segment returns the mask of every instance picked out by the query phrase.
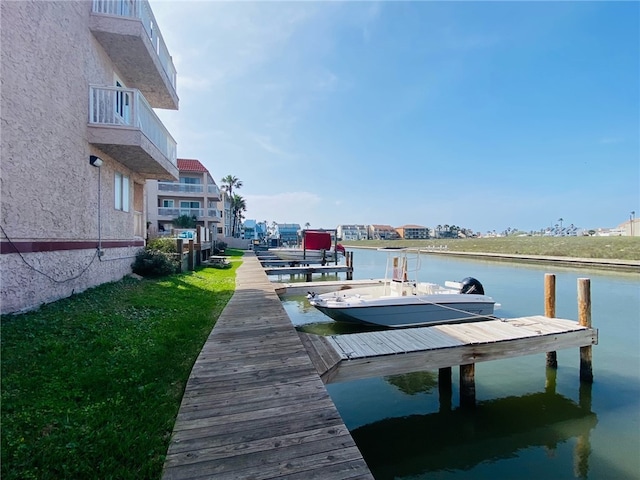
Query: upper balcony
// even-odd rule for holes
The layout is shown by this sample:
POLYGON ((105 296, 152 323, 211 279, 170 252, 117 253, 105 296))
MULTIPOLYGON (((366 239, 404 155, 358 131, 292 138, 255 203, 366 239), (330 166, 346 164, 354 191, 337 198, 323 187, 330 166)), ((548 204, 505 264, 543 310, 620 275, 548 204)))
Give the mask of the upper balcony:
POLYGON ((197 221, 208 221, 212 223, 220 223, 221 217, 219 213, 216 209, 208 208, 189 208, 167 207, 158 207, 158 218, 161 220, 171 220, 184 215, 191 217, 195 217, 197 221))
POLYGON ((179 171, 177 167, 177 144, 139 90, 116 87, 90 86, 88 141, 127 167, 149 179, 165 180, 179 177, 179 171))
POLYGON ((90 30, 117 67, 127 85, 139 89, 154 108, 178 109, 178 98, 176 88, 176 70, 147 0, 93 0, 90 22, 90 30))
POLYGON ((158 182, 158 191, 164 196, 191 196, 206 197, 210 200, 220 201, 220 191, 217 185, 213 184, 206 185, 206 195, 205 192, 205 184, 191 184, 175 182, 158 182))

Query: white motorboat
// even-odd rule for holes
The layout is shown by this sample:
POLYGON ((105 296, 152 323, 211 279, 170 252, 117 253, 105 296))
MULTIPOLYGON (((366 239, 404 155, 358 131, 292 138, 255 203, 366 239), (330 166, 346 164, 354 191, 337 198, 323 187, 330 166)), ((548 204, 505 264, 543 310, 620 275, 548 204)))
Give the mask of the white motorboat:
POLYGON ((335 321, 387 327, 411 327, 447 323, 457 323, 495 319, 493 315, 496 304, 493 298, 484 294, 484 288, 476 278, 468 277, 460 282, 446 281, 444 287, 434 283, 420 282, 416 278, 410 279, 411 274, 417 275, 421 261, 419 251, 392 250, 388 258, 385 278, 377 285, 352 288, 345 285, 342 290, 322 294, 308 293, 309 303, 335 321))

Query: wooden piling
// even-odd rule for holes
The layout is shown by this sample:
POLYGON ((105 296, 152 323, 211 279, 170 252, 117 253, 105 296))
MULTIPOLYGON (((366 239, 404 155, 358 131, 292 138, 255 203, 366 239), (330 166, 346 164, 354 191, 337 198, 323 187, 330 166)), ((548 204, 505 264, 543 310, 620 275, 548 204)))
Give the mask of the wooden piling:
POLYGON ((194 240, 190 238, 188 246, 188 271, 193 271, 194 269, 194 240))
POLYGON ((353 280, 353 251, 350 252, 346 252, 346 258, 345 256, 347 268, 348 267, 350 267, 346 274, 346 279, 349 280, 353 280))
MULTIPOLYGON (((586 278, 579 278, 577 287, 578 293, 578 320, 580 325, 591 328, 591 302, 590 279, 586 278)), ((592 360, 592 346, 580 347, 580 380, 589 383, 593 383, 592 360)))
POLYGON ((452 411, 452 368, 450 367, 439 368, 438 379, 439 403, 439 409, 441 412, 446 411, 452 411))
POLYGON ((179 262, 178 261, 179 267, 179 273, 183 273, 183 253, 184 243, 183 239, 178 238, 176 241, 176 250, 178 254, 179 262))
MULTIPOLYGON (((551 318, 555 318, 556 312, 556 281, 554 274, 545 274, 545 281, 544 285, 545 293, 545 316, 551 318)), ((546 364, 547 368, 557 369, 558 366, 557 361, 557 354, 555 350, 551 352, 547 352, 546 357, 546 364)))
POLYGON ((465 364, 459 366, 460 372, 460 403, 461 407, 474 407, 476 402, 475 379, 475 364, 465 364))

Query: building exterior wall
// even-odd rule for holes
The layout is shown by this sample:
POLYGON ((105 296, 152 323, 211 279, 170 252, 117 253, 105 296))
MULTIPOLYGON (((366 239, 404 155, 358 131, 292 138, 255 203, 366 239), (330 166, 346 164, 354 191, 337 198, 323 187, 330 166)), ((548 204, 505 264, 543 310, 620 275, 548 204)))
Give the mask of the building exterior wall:
MULTIPOLYGON (((198 179, 199 183, 190 185, 197 185, 202 187, 202 193, 173 192, 162 188, 163 182, 152 180, 147 181, 147 217, 149 225, 147 234, 151 237, 170 234, 172 227, 172 220, 181 215, 161 215, 160 210, 165 200, 173 200, 175 210, 181 210, 180 202, 198 202, 203 215, 197 215, 197 226, 202 226, 217 237, 218 229, 222 222, 222 213, 220 209, 220 192, 215 182, 208 171, 198 172, 179 169, 179 182, 170 182, 179 185, 188 185, 181 180, 189 178, 198 179), (215 192, 210 192, 208 187, 215 187, 215 192)), ((182 161, 179 158, 178 163, 179 168, 182 161)))
POLYGON ((401 227, 397 227, 396 230, 401 237, 402 238, 407 240, 412 239, 429 239, 429 230, 427 227, 415 225, 406 225, 401 227))
POLYGON ((345 241, 354 240, 364 240, 368 239, 368 228, 364 225, 338 225, 336 232, 337 237, 345 241))
POLYGON ((381 225, 373 224, 368 226, 368 231, 369 239, 377 240, 384 239, 382 240, 391 239, 396 239, 401 237, 394 228, 389 225, 381 225))
POLYGON ((0 262, 2 279, 0 290, 1 312, 6 313, 27 310, 105 282, 117 280, 130 273, 135 254, 144 244, 144 233, 139 227, 143 223, 145 178, 87 142, 89 99, 89 85, 114 85, 115 76, 120 74, 88 28, 92 5, 90 1, 25 1, 0 2, 1 38, 1 155, 2 159, 0 224, 2 225, 0 262), (116 172, 129 178, 129 211, 117 210, 115 206, 115 180, 116 172), (98 168, 89 163, 90 154, 103 159, 103 165, 98 168))

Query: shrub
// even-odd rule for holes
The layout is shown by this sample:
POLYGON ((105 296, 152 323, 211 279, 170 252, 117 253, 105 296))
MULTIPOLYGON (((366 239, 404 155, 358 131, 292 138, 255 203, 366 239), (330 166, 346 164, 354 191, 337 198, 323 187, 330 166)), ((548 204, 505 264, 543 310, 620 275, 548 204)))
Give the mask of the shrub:
POLYGON ((177 253, 177 243, 175 238, 156 238, 148 240, 146 248, 149 250, 153 250, 172 254, 177 253))
POLYGON ((132 267, 133 272, 144 277, 158 277, 172 274, 177 272, 177 267, 172 254, 163 252, 158 250, 153 250, 148 248, 139 252, 138 253, 132 267))

